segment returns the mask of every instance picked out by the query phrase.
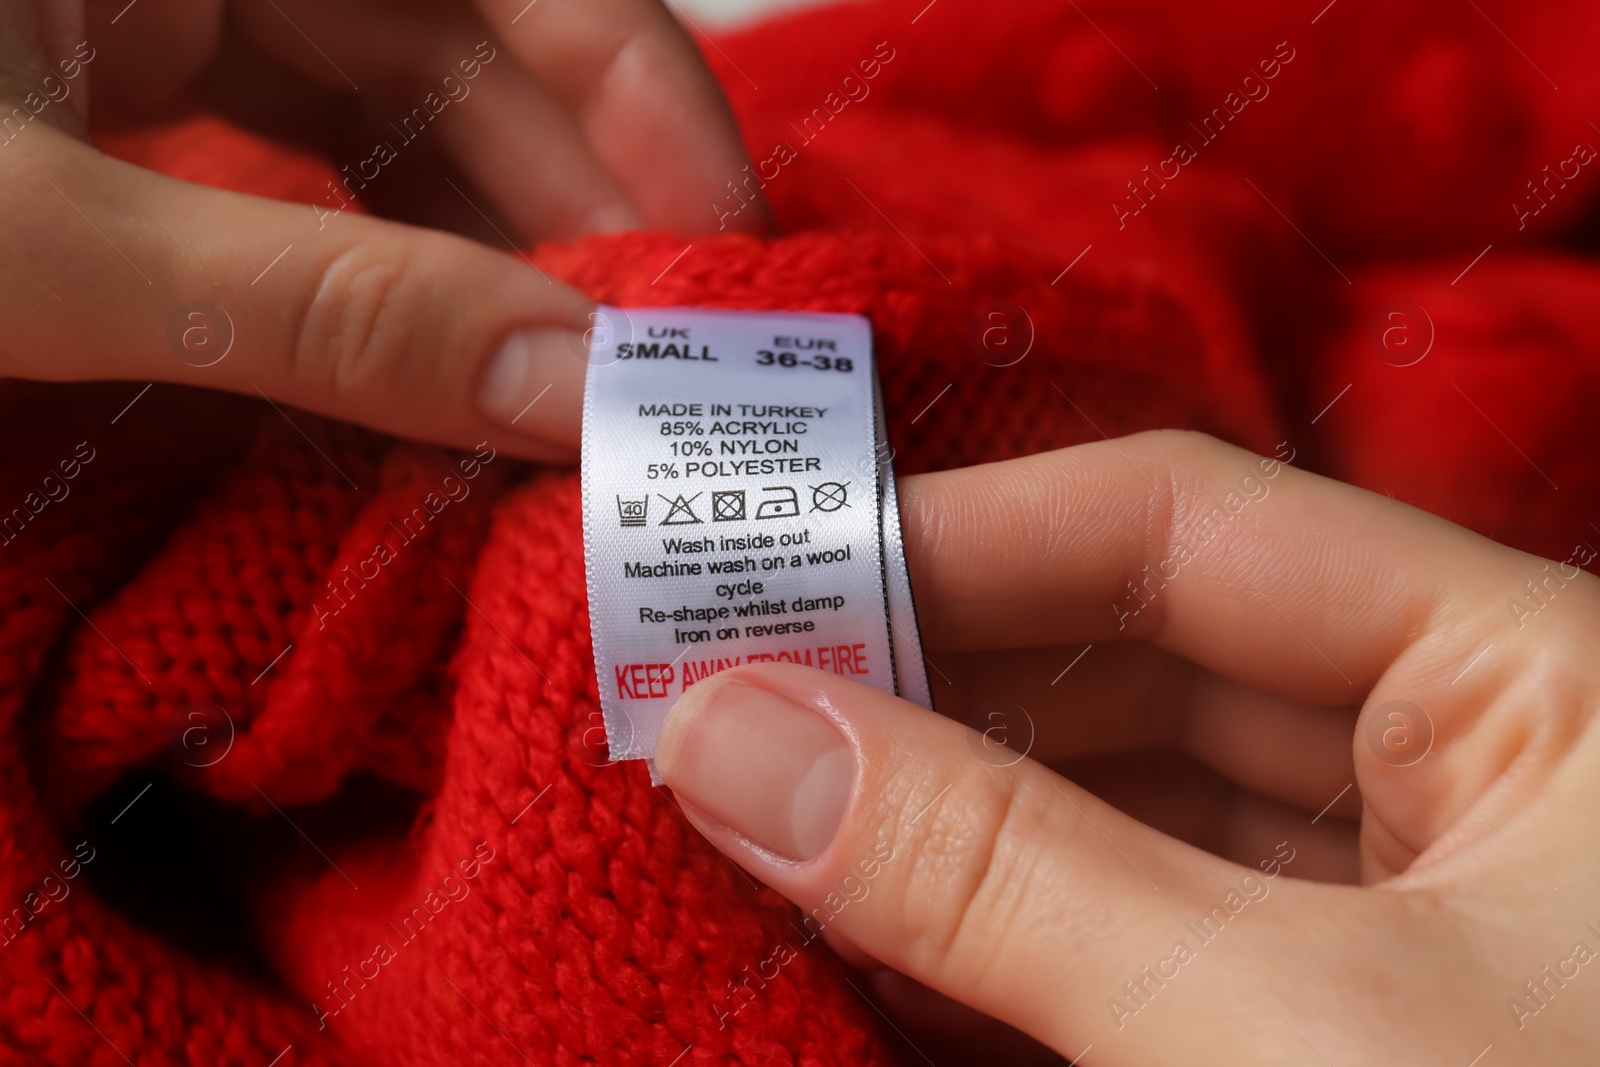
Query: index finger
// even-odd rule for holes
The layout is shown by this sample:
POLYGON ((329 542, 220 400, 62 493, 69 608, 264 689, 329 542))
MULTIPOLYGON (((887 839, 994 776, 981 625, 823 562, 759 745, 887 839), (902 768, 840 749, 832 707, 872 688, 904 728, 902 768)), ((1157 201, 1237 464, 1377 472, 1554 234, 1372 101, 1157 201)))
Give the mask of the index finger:
MULTIPOLYGON (((1159 431, 996 464, 907 478, 901 488, 906 547, 926 642, 930 648, 975 649, 1145 639, 1228 677, 1289 698, 1316 703, 1357 702, 1447 602, 1495 606, 1539 570, 1539 561, 1407 505, 1258 456, 1199 434, 1159 431)), ((1439 672, 1459 667, 1482 642, 1458 626, 1434 634, 1439 672)))
POLYGON ((0 373, 51 380, 108 379, 173 382, 256 395, 405 437, 469 449, 482 444, 540 461, 569 461, 578 442, 586 347, 574 324, 587 304, 583 296, 524 262, 461 238, 317 205, 297 205, 184 183, 111 158, 53 128, 30 129, 0 153, 0 322, 0 373))
POLYGON ((719 229, 759 230, 766 225, 766 215, 752 212, 725 213, 713 207, 729 196, 729 182, 741 182, 748 161, 735 123, 720 88, 690 39, 664 5, 656 0, 590 0, 584 3, 539 3, 534 0, 476 0, 481 11, 520 60, 549 88, 572 106, 597 155, 605 162, 650 226, 689 232, 719 229))

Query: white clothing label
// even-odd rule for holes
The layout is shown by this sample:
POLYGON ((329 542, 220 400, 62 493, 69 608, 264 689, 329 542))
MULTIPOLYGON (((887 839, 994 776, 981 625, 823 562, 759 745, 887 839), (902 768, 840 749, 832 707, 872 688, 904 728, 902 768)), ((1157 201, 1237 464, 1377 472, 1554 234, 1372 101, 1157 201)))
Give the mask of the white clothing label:
POLYGON ((581 472, 586 573, 599 694, 612 760, 652 758, 661 724, 676 699, 695 682, 732 665, 775 661, 807 664, 932 707, 901 540, 901 528, 867 319, 856 315, 602 306, 592 315, 584 405, 581 472))

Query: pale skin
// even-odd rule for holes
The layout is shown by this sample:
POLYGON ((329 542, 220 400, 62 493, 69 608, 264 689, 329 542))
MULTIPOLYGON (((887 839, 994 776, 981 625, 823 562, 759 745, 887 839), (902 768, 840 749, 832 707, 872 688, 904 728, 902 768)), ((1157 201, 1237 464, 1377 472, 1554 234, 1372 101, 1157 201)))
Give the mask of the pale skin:
MULTIPOLYGON (((902 482, 907 541, 925 643, 944 711, 962 719, 1000 697, 1005 738, 1028 737, 1028 757, 1015 761, 963 725, 829 675, 782 667, 742 668, 696 685, 669 718, 657 762, 692 821, 736 862, 825 921, 823 936, 870 976, 890 1012, 1003 1057, 1011 1048, 978 1011, 1088 1064, 1536 1063, 1594 1062, 1600 982, 1576 946, 1600 952, 1600 875, 1591 816, 1600 804, 1600 745, 1594 733, 1600 605, 1593 578, 1488 542, 1434 517, 1194 435, 1161 433, 902 482), (1205 941, 1190 926, 1222 906, 1221 933, 1205 941), (1162 575, 1133 600, 1126 585, 1149 565, 1162 575), (1219 505, 1233 517, 1208 534, 1196 522, 1219 505), (1248 475, 1270 490, 1226 504, 1248 475), (718 758, 718 730, 741 758, 718 758)), ((583 367, 566 334, 586 302, 509 252, 440 231, 196 187, 106 157, 83 138, 90 107, 134 113, 192 84, 225 45, 222 17, 287 80, 405 114, 486 42, 495 54, 430 134, 471 183, 470 197, 517 242, 641 226, 691 232, 716 228, 712 203, 746 160, 716 85, 665 8, 649 0, 381 4, 350 0, 0 1, 0 95, 13 122, 0 145, 0 376, 169 382, 244 392, 410 437, 468 448, 482 440, 534 460, 574 456, 583 367), (177 357, 167 338, 172 312, 198 298, 226 308, 236 337, 228 356, 203 369, 177 357), (510 372, 494 363, 516 338, 526 357, 510 372)))
MULTIPOLYGON (((585 297, 538 270, 517 251, 542 239, 637 228, 693 233, 718 230, 717 202, 748 161, 726 102, 690 38, 660 0, 586 0, 582 3, 467 0, 0 0, 0 304, 0 377, 178 383, 256 395, 411 438, 470 448, 482 440, 527 459, 573 459, 584 368, 585 297), (84 136, 90 112, 122 117, 148 114, 179 93, 241 102, 289 134, 320 133, 346 147, 334 167, 372 180, 327 191, 318 208, 226 192, 174 180, 99 153, 84 136), (488 242, 337 209, 353 193, 358 203, 413 201, 417 217, 448 217, 488 242), (179 323, 189 351, 176 350, 168 329, 179 310, 202 299, 226 311, 233 347, 215 364, 203 343, 224 331, 215 313, 179 323), (388 142, 398 159, 382 167, 372 159, 375 141, 388 142), (389 127, 423 109, 416 135, 389 127), (420 171, 432 184, 411 193, 420 171)), ((729 227, 761 229, 765 215, 742 211, 729 227)))
POLYGON ((1600 860, 1593 846, 1599 801, 1600 586, 1589 574, 1508 549, 1413 508, 1189 433, 1159 432, 997 464, 903 479, 906 538, 928 659, 959 691, 949 710, 959 715, 998 695, 1026 708, 1036 729, 1030 757, 1011 764, 961 724, 830 674, 792 666, 740 667, 694 686, 667 719, 657 765, 696 826, 733 860, 804 908, 850 958, 873 969, 889 1003, 972 1046, 995 1036, 940 1001, 949 997, 1000 1020, 1089 1065, 1472 1063, 1550 1064, 1592 1062, 1600 1049, 1600 955, 1600 860), (1129 578, 1171 556, 1174 543, 1203 544, 1119 631, 1129 578), (1267 487, 1210 535, 1196 524, 1251 475, 1267 487), (1187 764, 1128 757, 1155 743, 1186 752, 1187 764), (1095 647, 1052 685, 1088 642, 1095 647))

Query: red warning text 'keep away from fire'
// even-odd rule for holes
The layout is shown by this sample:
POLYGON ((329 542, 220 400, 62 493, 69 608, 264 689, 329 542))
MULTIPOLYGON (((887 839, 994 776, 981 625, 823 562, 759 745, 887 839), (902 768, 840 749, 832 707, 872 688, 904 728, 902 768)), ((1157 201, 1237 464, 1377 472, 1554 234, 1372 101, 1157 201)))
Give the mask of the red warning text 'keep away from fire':
POLYGON ((802 664, 841 675, 864 675, 870 672, 865 643, 854 643, 686 661, 680 664, 666 662, 617 664, 613 667, 618 699, 656 699, 682 692, 698 681, 715 673, 744 663, 785 662, 802 664))

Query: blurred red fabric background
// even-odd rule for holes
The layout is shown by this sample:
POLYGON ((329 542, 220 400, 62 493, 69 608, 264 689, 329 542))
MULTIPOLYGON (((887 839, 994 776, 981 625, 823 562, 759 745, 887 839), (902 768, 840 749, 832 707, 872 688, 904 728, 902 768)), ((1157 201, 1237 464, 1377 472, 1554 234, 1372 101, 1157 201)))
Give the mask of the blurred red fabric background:
MULTIPOLYGON (((575 473, 444 453, 247 400, 162 385, 13 386, 1 394, 0 551, 0 888, 7 964, 0 985, 0 1045, 10 1063, 430 1063, 849 1064, 897 1062, 907 1051, 819 944, 769 978, 749 973, 795 935, 792 907, 733 868, 694 833, 638 765, 607 765, 594 695, 575 473), (349 575, 419 505, 427 520, 375 579, 349 575)), ((1195 428, 1414 504, 1516 546, 1564 561, 1600 542, 1600 468, 1589 436, 1600 387, 1600 270, 1595 267, 1600 9, 1570 4, 1243 4, 1221 12, 1175 2, 877 0, 796 15, 705 43, 756 161, 706 213, 711 228, 763 192, 783 231, 775 238, 626 233, 531 250, 541 268, 608 302, 851 311, 871 316, 901 474, 998 459, 1154 427, 1195 428)), ((338 172, 329 160, 190 105, 143 126, 99 132, 108 152, 181 178, 290 200, 321 201, 338 172)))

